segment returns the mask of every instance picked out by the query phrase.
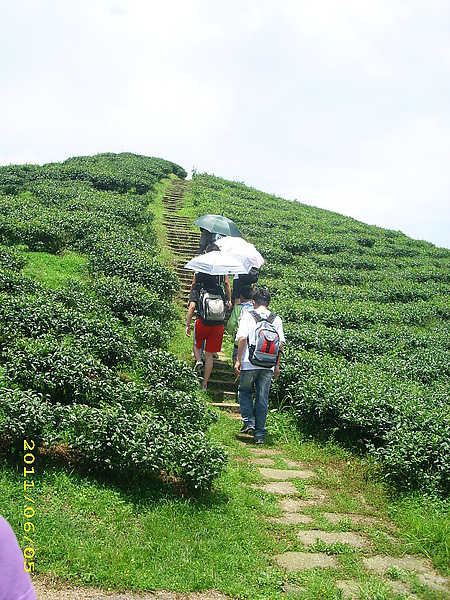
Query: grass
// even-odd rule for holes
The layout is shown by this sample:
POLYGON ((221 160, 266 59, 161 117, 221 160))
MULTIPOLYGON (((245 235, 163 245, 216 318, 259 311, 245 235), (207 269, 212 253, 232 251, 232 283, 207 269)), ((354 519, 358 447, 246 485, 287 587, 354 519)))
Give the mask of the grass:
MULTIPOLYGON (((257 524, 265 510, 265 504, 274 502, 250 489, 242 491, 242 483, 254 482, 257 476, 248 469, 237 465, 220 480, 215 493, 203 499, 176 498, 167 488, 143 485, 125 491, 117 485, 108 485, 82 478, 75 474, 57 470, 40 473, 36 500, 36 537, 40 571, 49 573, 55 578, 121 589, 169 589, 181 591, 215 588, 221 588, 232 594, 257 593, 257 574, 267 566, 264 552, 273 552, 280 549, 257 524)), ((16 527, 20 521, 21 501, 20 474, 6 467, 0 479, 0 488, 7 506, 6 515, 16 527)))
POLYGON ((23 270, 23 274, 33 278, 37 281, 54 289, 61 287, 70 278, 79 280, 88 279, 88 261, 87 257, 71 251, 67 251, 61 254, 55 255, 44 252, 26 252, 25 255, 27 262, 23 270))
POLYGON ((397 523, 400 531, 405 540, 405 551, 423 554, 432 560, 436 567, 445 575, 450 575, 450 501, 432 498, 415 494, 404 496, 394 500, 390 506, 390 515, 397 523))
POLYGON ((155 184, 152 193, 152 202, 148 205, 148 210, 152 213, 153 217, 152 226, 156 232, 158 248, 160 252, 159 258, 168 264, 172 263, 174 258, 167 244, 166 229, 164 225, 164 220, 163 216, 164 208, 163 199, 167 191, 176 179, 175 175, 162 180, 155 184))

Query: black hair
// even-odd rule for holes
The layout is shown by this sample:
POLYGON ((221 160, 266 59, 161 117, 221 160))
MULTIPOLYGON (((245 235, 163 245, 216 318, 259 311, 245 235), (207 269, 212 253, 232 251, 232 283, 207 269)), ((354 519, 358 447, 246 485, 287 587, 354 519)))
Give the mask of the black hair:
POLYGON ((265 289, 257 289, 257 290, 253 292, 253 297, 252 297, 254 302, 256 306, 264 305, 262 306, 268 307, 270 303, 271 297, 269 290, 265 289))
POLYGON ((249 285, 242 285, 239 291, 240 295, 244 300, 248 301, 252 299, 253 295, 253 288, 249 285))

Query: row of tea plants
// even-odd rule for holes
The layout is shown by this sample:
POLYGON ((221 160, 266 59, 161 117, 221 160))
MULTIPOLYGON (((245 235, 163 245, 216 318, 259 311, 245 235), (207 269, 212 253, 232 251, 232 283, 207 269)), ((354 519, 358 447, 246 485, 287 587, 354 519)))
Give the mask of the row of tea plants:
POLYGON ((18 455, 25 439, 33 439, 48 457, 69 454, 69 463, 88 471, 128 480, 152 476, 176 477, 191 489, 210 490, 213 480, 223 469, 227 458, 222 448, 213 445, 207 438, 207 429, 216 416, 198 398, 197 381, 187 365, 166 351, 175 313, 172 300, 179 287, 177 277, 160 262, 152 220, 153 185, 168 176, 186 177, 185 171, 171 162, 127 154, 105 154, 41 166, 24 165, 0 167, 0 452, 7 457, 18 455), (25 268, 36 252, 63 256, 68 251, 87 258, 87 268, 83 277, 67 279, 63 284, 53 288, 23 274, 25 268))
POLYGON ((265 258, 258 284, 268 287, 272 294, 272 307, 284 320, 287 343, 280 376, 272 387, 271 403, 276 406, 292 406, 300 426, 311 435, 332 437, 379 461, 388 480, 400 487, 448 495, 450 486, 450 251, 425 242, 412 240, 401 233, 367 225, 335 213, 265 194, 240 183, 227 181, 214 176, 195 173, 189 195, 189 209, 194 217, 204 213, 222 214, 234 220, 245 238, 254 243, 265 258))

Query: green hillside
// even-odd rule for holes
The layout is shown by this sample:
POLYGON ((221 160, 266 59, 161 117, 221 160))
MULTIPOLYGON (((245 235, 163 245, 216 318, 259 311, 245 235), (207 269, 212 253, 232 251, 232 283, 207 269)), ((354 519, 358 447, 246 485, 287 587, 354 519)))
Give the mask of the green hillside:
POLYGON ((28 559, 35 557, 38 582, 45 587, 47 580, 119 590, 219 591, 233 598, 327 600, 346 598, 339 584, 354 581, 361 600, 404 600, 406 592, 392 593, 392 585, 401 582, 422 600, 446 599, 449 569, 450 413, 450 251, 324 210, 293 202, 211 175, 195 173, 191 182, 183 168, 169 161, 130 154, 107 153, 42 166, 16 165, 0 168, 0 511, 13 525, 28 559), (239 438, 239 422, 209 406, 189 361, 193 342, 183 334, 187 300, 182 297, 162 210, 164 195, 180 185, 186 192, 176 218, 191 223, 203 213, 223 214, 234 220, 246 239, 254 243, 265 258, 258 283, 272 291, 271 308, 282 317, 287 340, 279 377, 272 385, 268 423, 267 456, 252 455, 253 445, 239 438), (290 482, 298 492, 285 501, 304 502, 302 520, 293 525, 280 523, 282 512, 274 493, 264 491, 259 459, 287 472, 300 466, 314 471, 312 485, 295 478, 290 482), (418 557, 437 581, 435 589, 412 572, 394 566, 384 575, 373 574, 364 561, 379 556, 418 557), (298 551, 336 557, 335 567, 288 573, 273 558, 298 551), (356 533, 366 536, 370 548, 355 549, 345 543, 319 541, 308 549, 297 536, 319 528, 327 534, 356 533), (314 492, 328 499, 322 504, 314 501, 314 492))
MULTIPOLYGON (((192 452, 170 412, 182 393, 186 407, 186 427, 193 427, 200 440, 212 416, 204 417, 195 396, 195 384, 185 366, 164 354, 175 313, 171 302, 179 286, 176 277, 160 260, 152 206, 155 184, 169 176, 186 177, 184 169, 167 161, 128 154, 73 158, 59 164, 13 166, 0 168, 0 225, 1 259, 2 437, 15 445, 19 436, 32 436, 47 446, 64 443, 80 452, 80 460, 97 469, 122 467, 138 473, 168 472, 186 477, 195 487, 209 487, 226 460, 217 449, 208 448, 219 460, 210 477, 180 466, 175 458, 192 452), (64 261, 62 281, 38 283, 31 275, 36 261, 48 261, 55 257, 46 270, 54 275, 64 261), (114 439, 108 452, 99 452, 94 439, 100 432, 114 439), (120 434, 109 431, 111 418, 116 422, 119 412, 126 423, 120 434), (144 455, 133 447, 144 439, 154 450, 144 455), (171 380, 171 398, 160 399, 170 392, 154 384, 171 380), (158 440, 163 436, 168 450, 162 458, 158 440), (167 426, 173 436, 173 448, 167 441, 167 426), (100 431, 95 424, 98 418, 104 419, 100 431)), ((448 495, 450 488, 450 329, 450 251, 408 238, 401 233, 369 226, 335 213, 284 200, 214 176, 195 174, 187 192, 185 212, 193 218, 206 212, 225 214, 237 223, 245 238, 255 243, 266 260, 259 282, 269 288, 273 296, 272 306, 284 319, 288 343, 281 376, 273 387, 272 401, 275 406, 293 406, 301 430, 334 439, 379 461, 388 480, 401 487, 448 495)))

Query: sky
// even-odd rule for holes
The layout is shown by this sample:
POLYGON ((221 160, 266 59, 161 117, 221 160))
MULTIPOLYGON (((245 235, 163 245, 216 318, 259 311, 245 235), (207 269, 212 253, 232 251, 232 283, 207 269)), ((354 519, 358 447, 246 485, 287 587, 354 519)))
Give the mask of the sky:
POLYGON ((193 169, 244 183, 259 190, 347 215, 369 224, 400 231, 413 238, 450 248, 450 2, 444 0, 121 0, 0 0, 0 164, 61 162, 69 157, 107 152, 129 152, 163 158, 179 164, 191 174, 193 169))

